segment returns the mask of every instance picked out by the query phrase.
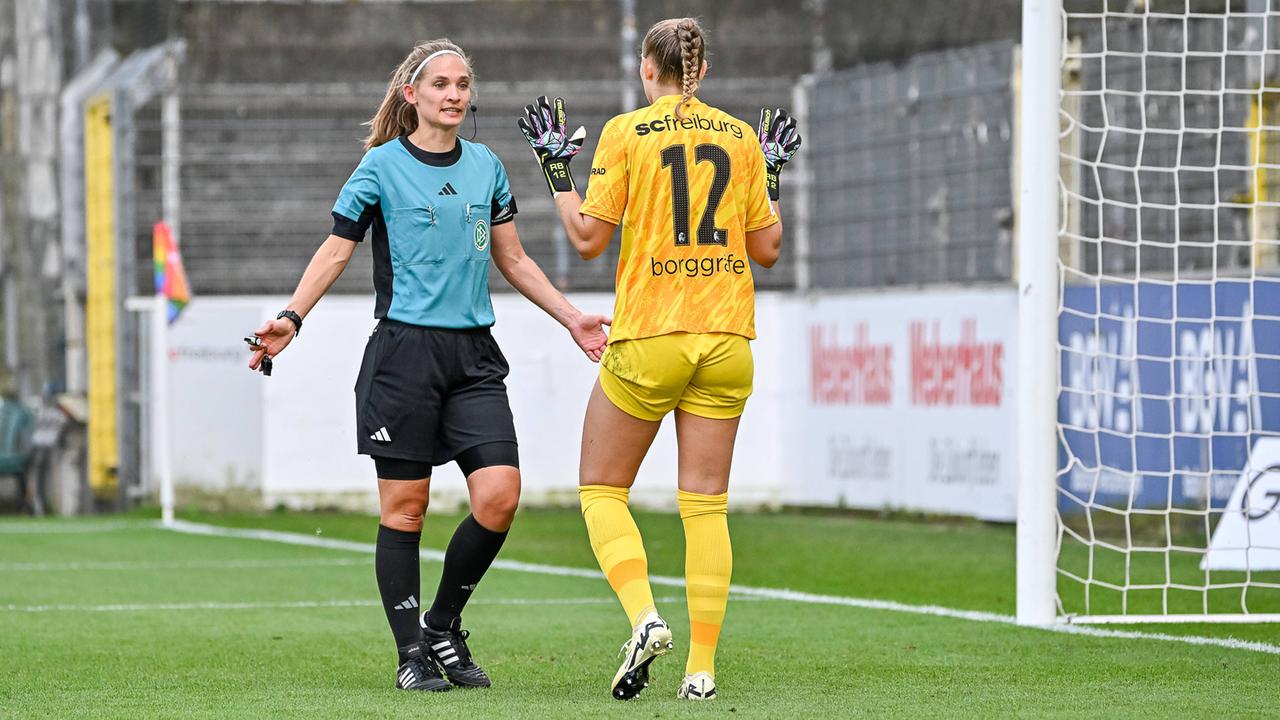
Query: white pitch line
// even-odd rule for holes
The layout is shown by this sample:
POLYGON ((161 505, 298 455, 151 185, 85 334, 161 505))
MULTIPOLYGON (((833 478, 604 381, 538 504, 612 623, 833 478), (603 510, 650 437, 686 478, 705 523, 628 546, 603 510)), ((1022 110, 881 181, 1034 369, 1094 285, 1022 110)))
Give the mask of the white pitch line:
MULTIPOLYGON (((318 533, 314 536, 299 533, 257 529, 229 528, 179 520, 175 520, 170 524, 155 522, 151 526, 186 534, 261 540, 301 546, 343 550, 364 553, 373 553, 375 548, 374 544, 321 537, 318 533)), ((422 550, 420 554, 423 559, 442 561, 444 556, 443 552, 428 550, 422 550)))
POLYGON ((133 530, 148 530, 154 527, 155 523, 151 521, 106 521, 82 524, 66 522, 20 522, 0 523, 0 535, 21 535, 25 534, 48 535, 75 534, 87 534, 133 530))
POLYGON ((1061 625, 1047 628, 1056 632, 1094 637, 1129 639, 1152 639, 1164 641, 1177 642, 1201 646, 1214 646, 1280 655, 1280 646, 1257 641, 1249 641, 1232 638, 1216 638, 1200 636, 1183 636, 1160 633, 1149 633, 1133 631, 1109 630, 1077 625, 1061 625))
MULTIPOLYGON (((807 593, 783 589, 735 585, 729 588, 734 595, 809 604, 843 606, 1009 625, 1066 634, 1105 638, 1153 640, 1203 646, 1210 646, 1280 655, 1280 646, 1261 642, 1224 638, 1129 631, 1111 630, 1075 625, 1058 624, 1039 626, 1018 626, 1014 616, 936 606, 913 605, 891 601, 807 593)), ((375 545, 275 531, 227 528, 175 520, 171 525, 156 524, 156 526, 182 533, 261 540, 366 553, 374 553, 375 545)), ((602 579, 599 570, 512 561, 496 560, 491 567, 511 571, 595 579, 602 579)), ((650 576, 651 584, 684 588, 685 579, 671 576, 650 576)), ((434 550, 421 550, 422 559, 443 560, 443 552, 434 550)))
MULTIPOLYGON (((731 585, 731 591, 746 596, 761 599, 772 599, 803 603, 845 606, 936 616, 979 622, 987 622, 1017 626, 1016 617, 986 612, 962 610, 937 606, 918 606, 889 601, 813 594, 794 591, 731 585)), ((1186 636, 1149 632, 1109 630, 1077 625, 1055 624, 1025 627, 1059 633, 1108 638, 1154 640, 1183 643, 1200 646, 1214 646, 1280 655, 1280 646, 1255 641, 1199 636, 1186 636)))
MULTIPOLYGON (((117 612, 247 610, 270 609, 311 609, 365 607, 381 607, 381 602, 373 600, 353 600, 254 602, 141 603, 123 604, 85 605, 80 604, 18 605, 0 605, 0 612, 31 613, 58 612, 117 612)), ((471 600, 467 605, 531 606, 590 605, 611 605, 618 602, 613 598, 495 598, 471 600)), ((655 602, 670 602, 683 601, 682 597, 655 598, 655 602)))
POLYGON ((256 559, 234 560, 146 561, 77 561, 56 563, 46 562, 24 563, 0 563, 0 572, 86 571, 145 570, 237 569, 310 567, 315 566, 366 566, 368 560, 352 558, 297 558, 266 560, 256 559))
POLYGON ((11 605, 0 606, 0 611, 20 613, 71 612, 132 612, 165 611, 228 610, 326 608, 337 608, 371 606, 378 606, 379 602, 371 600, 335 600, 323 601, 265 602, 261 603, 239 602, 151 603, 111 604, 93 605, 81 604, 11 605))

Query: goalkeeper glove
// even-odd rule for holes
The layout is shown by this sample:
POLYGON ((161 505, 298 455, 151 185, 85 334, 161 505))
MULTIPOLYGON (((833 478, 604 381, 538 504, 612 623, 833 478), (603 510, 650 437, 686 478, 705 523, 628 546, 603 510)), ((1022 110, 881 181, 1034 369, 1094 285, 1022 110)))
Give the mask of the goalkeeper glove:
POLYGON ((542 167, 552 193, 572 191, 576 189, 569 167, 570 160, 581 150, 586 134, 585 128, 581 126, 569 137, 566 132, 564 101, 559 97, 555 98, 554 105, 549 104, 546 96, 539 96, 534 104, 525 105, 525 116, 519 119, 517 124, 532 148, 542 167))
POLYGON ((801 144, 801 138, 798 132, 795 119, 787 114, 783 108, 774 109, 764 108, 761 112, 758 133, 759 140, 765 156, 768 193, 771 200, 775 201, 779 200, 779 175, 784 165, 794 157, 801 144))

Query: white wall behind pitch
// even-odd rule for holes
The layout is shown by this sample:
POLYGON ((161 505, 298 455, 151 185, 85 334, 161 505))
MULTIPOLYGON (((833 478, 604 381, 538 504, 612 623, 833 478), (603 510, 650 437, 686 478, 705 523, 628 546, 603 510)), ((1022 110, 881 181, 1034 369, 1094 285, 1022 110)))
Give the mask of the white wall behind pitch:
POLYGON ((800 435, 789 434, 788 445, 801 471, 799 482, 786 484, 782 499, 791 504, 903 510, 971 516, 995 520, 1013 520, 1016 514, 1016 420, 1015 377, 1017 297, 1011 287, 961 290, 901 291, 822 296, 806 299, 794 308, 793 321, 780 328, 807 363, 801 374, 807 378, 790 409, 800 435), (813 331, 822 332, 827 352, 815 354, 813 331), (837 398, 819 399, 814 387, 824 384, 837 398), (913 352, 913 327, 918 331, 917 342, 929 353, 913 352), (976 401, 968 390, 982 388, 976 401), (880 396, 872 396, 871 387, 882 388, 880 396))
MULTIPOLYGON (((1015 350, 1016 296, 1007 288, 800 296, 771 293, 758 294, 755 389, 742 420, 734 456, 730 497, 735 506, 795 504, 914 510, 1008 520, 1013 518, 1016 453, 1012 360, 1015 350), (999 402, 921 405, 912 398, 912 323, 925 323, 930 341, 950 352, 997 344, 1003 349, 999 402), (839 353, 872 344, 892 348, 892 399, 887 402, 815 402, 814 390, 826 361, 814 355, 812 329, 822 327, 839 353)), ((267 378, 246 369, 248 352, 241 339, 288 302, 283 297, 197 298, 171 331, 170 373, 175 477, 179 484, 210 490, 256 487, 266 505, 377 507, 373 462, 356 453, 353 388, 364 346, 374 325, 371 297, 326 297, 308 316, 304 333, 276 360, 275 375, 267 378)), ((583 356, 564 329, 519 295, 495 295, 496 324, 493 332, 512 367, 507 386, 520 442, 524 503, 575 504, 579 450, 584 409, 599 368, 583 356)), ((642 467, 631 497, 644 505, 673 507, 678 472, 673 418, 667 417, 642 467)), ((439 506, 463 501, 466 483, 451 464, 434 472, 432 502, 439 506)), ((612 294, 581 294, 570 299, 586 312, 610 313, 612 294)), ((865 381, 850 374, 837 383, 865 381)))
POLYGON ((256 489, 263 484, 264 422, 264 385, 244 368, 248 358, 242 338, 260 324, 261 303, 251 298, 217 298, 197 302, 169 329, 169 361, 170 437, 175 483, 219 494, 235 488, 256 489))
MULTIPOLYGON (((171 332, 172 421, 174 441, 174 474, 179 485, 194 485, 213 491, 229 487, 228 477, 240 484, 258 483, 266 504, 375 506, 376 481, 372 461, 356 453, 353 389, 365 343, 375 323, 371 297, 328 296, 308 315, 305 331, 275 361, 275 372, 270 378, 247 370, 248 351, 242 339, 288 302, 282 297, 205 297, 192 303, 171 332), (193 348, 216 347, 217 363, 204 362, 193 348), (201 432, 200 427, 215 427, 217 432, 201 432)), ((598 372, 559 324, 519 295, 501 294, 493 297, 497 322, 493 331, 512 368, 507 383, 519 441, 524 502, 577 503, 578 459, 585 404, 598 372)), ((779 338, 765 338, 753 344, 757 365, 756 387, 740 429, 730 497, 738 504, 776 503, 779 498, 779 428, 783 390, 771 380, 786 361, 779 338)), ((677 465, 674 425, 667 418, 640 471, 632 496, 642 504, 674 507, 677 465)), ((434 471, 432 497, 437 504, 458 502, 465 496, 465 482, 453 464, 434 471)), ((585 312, 611 314, 613 297, 609 294, 581 294, 569 298, 585 312)), ((781 296, 761 295, 757 312, 766 326, 783 311, 781 296)))

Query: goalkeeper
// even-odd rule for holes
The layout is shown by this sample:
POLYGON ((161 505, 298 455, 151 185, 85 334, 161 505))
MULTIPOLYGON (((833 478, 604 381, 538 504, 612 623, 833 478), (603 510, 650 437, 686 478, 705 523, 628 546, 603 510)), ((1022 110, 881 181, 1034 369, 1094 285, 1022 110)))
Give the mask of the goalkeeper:
POLYGON ((757 131, 694 96, 706 71, 704 35, 696 19, 684 18, 657 22, 644 37, 640 73, 649 106, 612 118, 603 129, 591 170, 592 178, 585 203, 576 190, 568 164, 583 146, 584 130, 568 135, 563 100, 539 98, 517 123, 539 159, 569 239, 585 260, 602 254, 618 224, 623 226, 611 336, 586 410, 580 463, 580 499, 589 539, 600 566, 624 608, 632 631, 610 689, 617 699, 634 698, 649 682, 649 665, 673 647, 672 632, 655 607, 641 537, 628 508, 628 490, 664 416, 674 410, 679 451, 678 504, 685 531, 689 646, 684 678, 676 692, 679 699, 706 700, 716 697, 714 658, 727 603, 732 560, 726 513, 730 463, 740 417, 752 388, 753 362, 748 340, 755 337, 753 279, 748 257, 767 269, 778 260, 782 230, 778 214, 779 172, 801 145, 794 120, 781 110, 763 110, 757 131))

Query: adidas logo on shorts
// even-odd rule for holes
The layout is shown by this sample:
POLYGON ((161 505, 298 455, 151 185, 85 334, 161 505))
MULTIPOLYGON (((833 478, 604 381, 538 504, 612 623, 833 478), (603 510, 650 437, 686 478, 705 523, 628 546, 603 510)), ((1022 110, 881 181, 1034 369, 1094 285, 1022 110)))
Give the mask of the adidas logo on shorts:
POLYGON ((369 436, 371 439, 382 442, 390 442, 391 439, 384 425, 375 433, 369 436))

